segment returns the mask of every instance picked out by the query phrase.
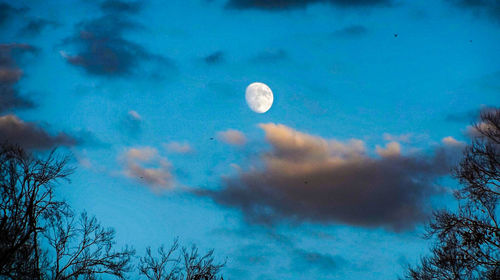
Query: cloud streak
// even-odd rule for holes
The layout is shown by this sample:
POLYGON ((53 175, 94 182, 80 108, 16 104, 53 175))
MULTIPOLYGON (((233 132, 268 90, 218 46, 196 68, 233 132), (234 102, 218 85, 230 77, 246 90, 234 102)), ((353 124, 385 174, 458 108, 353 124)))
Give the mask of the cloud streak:
POLYGON ((444 146, 436 149, 433 155, 418 154, 402 155, 399 143, 393 142, 377 149, 378 156, 370 156, 363 141, 355 139, 343 142, 303 133, 281 124, 260 124, 272 149, 260 154, 260 160, 255 166, 240 172, 237 176, 224 178, 223 186, 217 190, 196 190, 199 195, 211 197, 215 202, 221 205, 240 209, 249 222, 271 224, 283 219, 298 222, 341 223, 366 227, 381 227, 396 231, 411 229, 428 216, 428 197, 441 191, 433 182, 438 178, 449 173, 450 156, 457 147, 453 146, 444 146))
POLYGON ((500 23, 500 2, 496 0, 446 0, 457 7, 461 8, 465 10, 469 10, 479 15, 487 14, 487 15, 496 21, 500 23))
POLYGON ((219 64, 223 62, 224 62, 224 53, 221 51, 217 51, 213 53, 212 53, 205 57, 204 58, 205 63, 208 64, 212 65, 219 64))
POLYGON ((31 19, 20 31, 20 35, 25 36, 34 36, 40 34, 45 28, 50 27, 56 27, 60 25, 56 22, 51 20, 43 19, 31 19))
POLYGON ((164 145, 167 151, 171 152, 172 153, 185 154, 189 154, 194 152, 193 148, 186 142, 179 142, 174 141, 167 143, 164 145))
POLYGON ((387 6, 391 4, 391 0, 231 0, 227 2, 226 7, 234 9, 257 9, 273 11, 293 9, 304 8, 311 4, 322 3, 326 3, 340 7, 359 7, 382 6, 387 6))
POLYGON ((365 27, 361 25, 352 25, 336 30, 333 34, 334 36, 344 38, 350 38, 359 37, 368 33, 368 29, 365 27))
POLYGON ((317 269, 327 274, 336 272, 342 267, 347 265, 347 261, 339 255, 334 256, 317 252, 300 249, 297 248, 292 251, 292 268, 296 270, 302 271, 314 269, 317 269))

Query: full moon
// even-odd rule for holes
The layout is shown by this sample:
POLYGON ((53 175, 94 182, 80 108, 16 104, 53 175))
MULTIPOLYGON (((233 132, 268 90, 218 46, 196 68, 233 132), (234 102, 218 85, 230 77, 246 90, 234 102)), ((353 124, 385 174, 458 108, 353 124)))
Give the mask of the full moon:
POLYGON ((246 93, 245 95, 246 101, 251 110, 257 113, 264 113, 268 111, 271 107, 273 103, 273 94, 270 88, 266 84, 258 82, 251 83, 246 89, 246 93))

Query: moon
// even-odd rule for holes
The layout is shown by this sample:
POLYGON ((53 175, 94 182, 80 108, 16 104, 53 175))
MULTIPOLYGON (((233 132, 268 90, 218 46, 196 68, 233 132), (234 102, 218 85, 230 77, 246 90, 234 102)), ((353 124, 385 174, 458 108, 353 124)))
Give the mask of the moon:
POLYGON ((273 103, 273 94, 270 88, 266 84, 258 82, 254 82, 247 87, 245 95, 246 101, 251 110, 257 113, 264 113, 268 111, 271 107, 273 103))

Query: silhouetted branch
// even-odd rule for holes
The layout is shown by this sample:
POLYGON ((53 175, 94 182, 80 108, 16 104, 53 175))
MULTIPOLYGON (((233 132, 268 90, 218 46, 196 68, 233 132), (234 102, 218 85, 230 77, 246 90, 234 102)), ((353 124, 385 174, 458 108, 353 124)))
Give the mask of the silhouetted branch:
POLYGON ((179 256, 173 256, 179 249, 178 240, 175 240, 173 244, 168 251, 162 246, 158 249, 156 258, 152 253, 151 248, 146 248, 146 255, 140 259, 139 269, 141 274, 149 280, 212 280, 223 279, 219 274, 224 264, 218 264, 214 262, 213 249, 204 255, 199 255, 198 250, 194 244, 190 249, 182 248, 179 256))
POLYGON ((500 194, 500 110, 498 109, 482 113, 480 123, 474 125, 475 131, 475 137, 470 145, 465 149, 463 159, 453 174, 463 186, 455 194, 459 202, 459 210, 455 213, 444 210, 436 212, 432 221, 429 225, 428 238, 436 237, 436 241, 433 247, 431 256, 423 257, 418 267, 408 269, 407 279, 500 279, 500 230, 497 217, 500 194))
POLYGON ((51 221, 51 227, 44 233, 54 253, 55 257, 49 270, 50 278, 56 280, 73 279, 77 279, 81 276, 87 277, 92 275, 103 274, 113 275, 121 279, 125 279, 125 273, 131 269, 130 260, 134 253, 132 249, 126 248, 120 251, 113 250, 114 240, 114 230, 103 228, 98 222, 95 217, 89 217, 84 211, 76 222, 72 215, 66 215, 57 217, 51 221))
POLYGON ((12 278, 16 278, 26 274, 33 276, 40 275, 40 251, 38 247, 38 233, 43 232, 44 228, 43 218, 55 215, 65 209, 65 203, 54 200, 53 188, 55 183, 62 179, 66 179, 73 171, 66 167, 68 157, 58 157, 53 150, 45 159, 37 159, 19 147, 5 144, 0 147, 0 253, 0 274, 12 278), (21 270, 18 259, 22 256, 30 263, 23 265, 21 270))

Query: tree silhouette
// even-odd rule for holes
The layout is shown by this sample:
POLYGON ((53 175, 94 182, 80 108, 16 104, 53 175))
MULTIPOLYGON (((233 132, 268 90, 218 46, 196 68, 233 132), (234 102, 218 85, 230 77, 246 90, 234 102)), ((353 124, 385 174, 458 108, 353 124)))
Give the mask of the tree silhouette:
POLYGON ((71 169, 66 168, 68 157, 58 158, 53 151, 43 160, 35 158, 18 146, 2 145, 0 149, 0 195, 1 199, 0 210, 0 274, 14 279, 33 278, 40 274, 40 253, 38 241, 40 232, 45 228, 44 219, 53 215, 58 215, 64 212, 66 207, 65 203, 54 200, 53 185, 58 181, 66 178, 71 173, 71 169))
POLYGON ((178 240, 175 240, 173 244, 167 251, 163 245, 157 249, 157 256, 154 256, 150 247, 146 248, 146 255, 140 258, 139 269, 140 273, 149 280, 216 280, 218 279, 223 280, 223 276, 219 276, 220 271, 224 264, 218 264, 214 262, 213 250, 208 251, 205 255, 200 255, 196 246, 193 245, 190 249, 182 248, 179 254, 175 255, 179 249, 178 240))
MULTIPOLYGON (((76 217, 68 204, 54 198, 54 188, 60 180, 68 180, 68 176, 72 173, 72 169, 67 168, 68 157, 60 157, 53 151, 44 159, 37 158, 19 147, 5 144, 0 147, 0 279, 49 279, 58 280, 83 279, 90 280, 105 275, 125 279, 126 273, 132 269, 131 260, 136 251, 127 247, 120 250, 115 250, 114 229, 102 227, 95 217, 90 217, 84 212, 76 217)), ((158 248, 158 256, 153 256, 151 248, 147 248, 145 256, 140 259, 139 272, 148 279, 163 280, 216 280, 223 264, 214 264, 213 250, 200 257, 195 246, 189 250, 182 248, 180 254, 173 256, 179 249, 177 239, 167 252, 164 246, 158 248)))
POLYGON ((50 225, 44 233, 45 236, 50 246, 49 252, 53 257, 44 271, 44 278, 58 280, 77 279, 81 276, 86 279, 93 279, 98 275, 106 274, 115 276, 121 279, 125 279, 125 273, 131 269, 130 261, 135 252, 132 249, 126 248, 120 251, 113 250, 114 240, 114 230, 109 228, 105 229, 100 225, 95 217, 88 217, 87 213, 83 212, 77 220, 70 214, 55 217, 50 220, 50 225))
POLYGON ((422 258, 420 265, 409 269, 406 275, 407 279, 425 280, 430 279, 500 279, 500 230, 497 217, 500 194, 500 108, 481 113, 481 121, 473 126, 472 134, 474 138, 471 144, 466 147, 462 161, 454 171, 454 177, 458 179, 462 187, 454 193, 459 203, 458 210, 454 212, 446 210, 442 210, 435 213, 427 232, 427 237, 436 239, 430 256, 422 258))
POLYGON ((94 279, 101 274, 108 274, 122 278, 129 267, 130 259, 134 252, 127 248, 121 251, 113 251, 114 232, 110 229, 104 229, 95 218, 89 218, 84 212, 76 222, 74 216, 68 205, 61 201, 56 200, 54 196, 54 188, 57 182, 71 175, 72 169, 66 167, 68 161, 68 157, 58 157, 53 150, 45 159, 40 159, 25 151, 20 147, 9 145, 1 145, 0 150, 0 275, 2 279, 94 279), (43 249, 41 244, 48 244, 50 249, 43 249))

